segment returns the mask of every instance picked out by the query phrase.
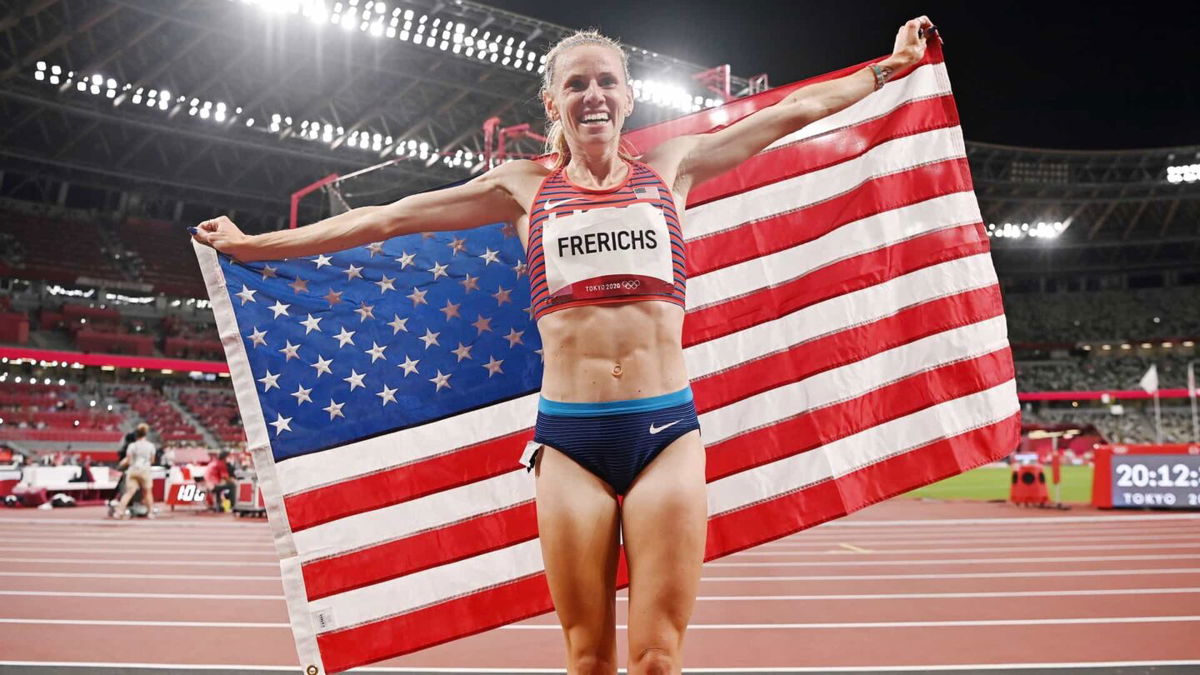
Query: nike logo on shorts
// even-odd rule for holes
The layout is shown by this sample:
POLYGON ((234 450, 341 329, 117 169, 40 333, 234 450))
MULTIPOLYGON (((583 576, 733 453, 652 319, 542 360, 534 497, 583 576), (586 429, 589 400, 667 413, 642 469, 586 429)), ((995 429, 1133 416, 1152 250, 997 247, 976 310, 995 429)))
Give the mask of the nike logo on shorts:
POLYGON ((652 423, 649 428, 649 433, 652 435, 656 434, 678 423, 683 420, 678 420, 662 426, 661 427, 657 427, 652 423))

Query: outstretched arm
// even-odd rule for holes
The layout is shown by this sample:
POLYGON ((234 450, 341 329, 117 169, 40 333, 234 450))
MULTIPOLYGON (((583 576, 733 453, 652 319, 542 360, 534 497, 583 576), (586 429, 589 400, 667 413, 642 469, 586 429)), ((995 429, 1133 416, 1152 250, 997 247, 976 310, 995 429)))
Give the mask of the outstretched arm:
MULTIPOLYGON (((675 184, 683 190, 732 169, 773 142, 815 121, 842 110, 865 97, 877 88, 877 74, 869 67, 839 79, 813 84, 797 90, 777 103, 752 114, 722 130, 709 134, 680 137, 664 143, 650 153, 646 161, 653 163, 651 157, 660 158, 664 164, 678 166, 675 184)), ((934 26, 927 17, 923 16, 909 21, 899 29, 891 56, 875 64, 879 69, 878 78, 884 81, 911 68, 923 58, 926 45, 924 30, 934 26)))
POLYGON ((255 235, 246 235, 226 216, 201 223, 193 232, 194 239, 244 262, 306 256, 346 249, 402 235, 420 232, 468 229, 496 222, 513 222, 523 215, 524 209, 513 195, 512 186, 527 173, 535 172, 539 168, 531 162, 511 162, 500 166, 462 185, 435 191, 413 195, 387 205, 360 207, 307 226, 255 235))

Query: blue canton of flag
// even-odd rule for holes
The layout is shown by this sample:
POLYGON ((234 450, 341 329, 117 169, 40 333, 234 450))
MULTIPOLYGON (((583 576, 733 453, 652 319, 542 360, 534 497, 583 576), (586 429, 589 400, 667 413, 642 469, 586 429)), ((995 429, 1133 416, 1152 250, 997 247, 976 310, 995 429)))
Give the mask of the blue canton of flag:
POLYGON ((274 459, 281 460, 435 420, 539 390, 542 370, 540 338, 532 321, 524 254, 511 226, 496 224, 472 230, 469 239, 456 232, 412 235, 316 257, 243 264, 221 255, 220 262, 270 438, 274 459))

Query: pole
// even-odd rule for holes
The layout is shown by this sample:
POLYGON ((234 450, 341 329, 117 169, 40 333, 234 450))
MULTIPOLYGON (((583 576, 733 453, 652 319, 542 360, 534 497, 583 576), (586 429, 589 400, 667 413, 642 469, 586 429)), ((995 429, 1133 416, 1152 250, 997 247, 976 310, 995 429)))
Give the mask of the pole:
POLYGON ((1156 444, 1160 445, 1162 444, 1161 429, 1161 414, 1159 402, 1159 394, 1157 390, 1153 393, 1156 427, 1156 444))
POLYGON ((1200 443, 1200 423, 1198 423, 1197 402, 1197 395, 1198 397, 1195 368, 1196 362, 1191 360, 1188 365, 1188 376, 1187 383, 1190 402, 1193 432, 1193 442, 1200 443))
POLYGON ((1061 498, 1061 459, 1059 447, 1059 437, 1057 431, 1052 438, 1052 475, 1055 486, 1055 504, 1061 507, 1062 503, 1061 498))

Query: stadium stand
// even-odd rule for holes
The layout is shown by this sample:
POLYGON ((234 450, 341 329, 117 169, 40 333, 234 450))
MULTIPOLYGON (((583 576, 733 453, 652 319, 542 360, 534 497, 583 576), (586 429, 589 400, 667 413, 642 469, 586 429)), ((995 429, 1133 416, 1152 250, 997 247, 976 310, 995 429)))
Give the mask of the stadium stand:
POLYGON ((189 297, 203 297, 205 293, 203 282, 190 242, 183 226, 168 222, 131 218, 120 225, 119 230, 122 242, 140 263, 140 280, 154 286, 155 290, 166 295, 189 297))
MULTIPOLYGON (((1142 377, 1152 364, 1156 364, 1161 388, 1172 389, 1186 386, 1187 363, 1195 357, 1182 354, 1161 354, 1153 356, 1126 356, 1069 358, 1039 361, 1017 361, 1017 378, 1020 391, 1072 391, 1127 390, 1137 389, 1142 377)), ((1136 349, 1143 351, 1140 347, 1131 346, 1131 350, 1136 349)))

